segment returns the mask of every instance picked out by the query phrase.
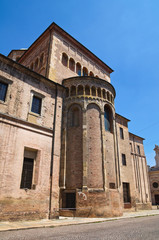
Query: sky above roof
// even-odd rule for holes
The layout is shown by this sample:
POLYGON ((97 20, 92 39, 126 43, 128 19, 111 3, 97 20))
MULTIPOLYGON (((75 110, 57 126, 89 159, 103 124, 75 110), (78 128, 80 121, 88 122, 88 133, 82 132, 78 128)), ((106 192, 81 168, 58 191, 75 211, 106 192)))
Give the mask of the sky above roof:
POLYGON ((155 165, 153 148, 155 144, 159 145, 159 112, 158 108, 159 104, 159 63, 158 59, 159 53, 159 13, 158 15, 159 4, 158 0, 93 0, 82 0, 78 1, 72 0, 44 0, 27 0, 7 0, 0 0, 0 53, 7 55, 13 49, 28 48, 53 21, 81 43, 114 70, 111 76, 111 82, 116 90, 116 97, 115 102, 116 112, 131 120, 129 123, 129 131, 144 138, 145 138, 144 144, 148 165, 155 165))

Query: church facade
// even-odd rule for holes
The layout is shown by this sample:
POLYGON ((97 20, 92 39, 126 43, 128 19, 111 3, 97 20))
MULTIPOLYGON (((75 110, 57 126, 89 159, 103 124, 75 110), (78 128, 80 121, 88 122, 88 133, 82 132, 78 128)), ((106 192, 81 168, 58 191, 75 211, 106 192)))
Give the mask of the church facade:
POLYGON ((144 153, 143 138, 129 132, 127 124, 130 120, 116 113, 114 102, 116 93, 109 77, 113 70, 85 47, 53 22, 46 30, 28 49, 12 50, 7 57, 0 55, 0 177, 0 219, 21 219, 52 218, 60 215, 67 216, 99 217, 118 216, 122 215, 124 210, 151 209, 151 203, 146 158, 144 153))

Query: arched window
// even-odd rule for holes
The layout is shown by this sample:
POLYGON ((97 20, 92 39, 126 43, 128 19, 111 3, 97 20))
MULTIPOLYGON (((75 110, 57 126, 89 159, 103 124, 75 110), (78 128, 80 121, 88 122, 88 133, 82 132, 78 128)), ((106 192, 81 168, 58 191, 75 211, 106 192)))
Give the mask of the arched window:
POLYGON ((103 96, 103 98, 106 99, 106 94, 105 89, 102 90, 103 96))
POLYGON ((68 65, 68 58, 67 54, 63 53, 62 56, 62 64, 67 67, 68 65))
POLYGON ((86 95, 90 95, 90 87, 86 85, 85 88, 85 93, 86 95))
POLYGON ((91 88, 92 92, 92 96, 96 96, 96 88, 94 86, 91 88))
POLYGON ((108 91, 107 94, 107 100, 110 101, 110 95, 108 91))
POLYGON ((66 88, 66 97, 69 97, 69 88, 66 88))
POLYGON ((94 77, 94 74, 91 70, 89 75, 92 77, 94 77))
POLYGON ((76 72, 80 77, 81 75, 81 67, 80 63, 77 63, 76 66, 76 72))
POLYGON ((78 95, 83 95, 83 87, 84 86, 80 85, 78 87, 78 95))
POLYGON ((70 127, 78 127, 79 125, 79 108, 77 107, 73 107, 75 108, 70 109, 70 127))
POLYGON ((33 66, 34 67, 33 63, 31 63, 30 69, 33 70, 33 66))
POLYGON ((105 130, 109 132, 113 132, 112 121, 112 112, 108 106, 105 106, 104 109, 104 118, 105 130))
POLYGON ((39 62, 38 57, 35 62, 35 68, 38 68, 39 62))
POLYGON ((83 67, 83 76, 88 76, 88 69, 85 67, 83 67))
POLYGON ((44 58, 44 53, 42 53, 40 57, 40 66, 44 65, 43 64, 44 58))
POLYGON ((69 68, 70 70, 75 71, 75 62, 73 58, 70 58, 69 63, 69 68))
POLYGON ((71 86, 71 90, 70 94, 71 96, 75 96, 76 94, 76 87, 75 86, 71 86))
POLYGON ((98 97, 101 97, 101 89, 99 88, 97 89, 98 97))

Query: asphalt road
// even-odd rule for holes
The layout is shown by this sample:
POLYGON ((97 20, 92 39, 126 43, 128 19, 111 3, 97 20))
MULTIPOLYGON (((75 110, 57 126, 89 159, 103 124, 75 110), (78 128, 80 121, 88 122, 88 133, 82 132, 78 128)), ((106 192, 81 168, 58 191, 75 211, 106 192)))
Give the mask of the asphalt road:
POLYGON ((74 240, 78 239, 82 240, 93 239, 103 240, 101 239, 112 240, 159 240, 159 216, 151 216, 149 217, 144 217, 124 219, 106 222, 76 225, 59 227, 51 228, 45 228, 25 230, 11 231, 4 232, 0 232, 0 240, 50 240, 54 239, 59 240, 74 240))

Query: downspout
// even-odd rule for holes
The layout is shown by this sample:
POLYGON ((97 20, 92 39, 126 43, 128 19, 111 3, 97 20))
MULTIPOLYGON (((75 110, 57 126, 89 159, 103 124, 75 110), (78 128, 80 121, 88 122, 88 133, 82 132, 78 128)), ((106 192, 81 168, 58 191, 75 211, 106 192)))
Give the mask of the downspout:
POLYGON ((117 160, 118 165, 119 177, 119 188, 121 185, 121 180, 120 171, 120 167, 119 154, 119 145, 118 141, 117 128, 116 119, 115 117, 115 121, 116 135, 117 146, 117 150, 118 162, 117 160))
POLYGON ((55 135, 56 118, 57 104, 57 85, 56 83, 55 96, 55 100, 54 113, 53 128, 52 144, 51 155, 50 173, 50 188, 49 203, 49 219, 51 219, 51 213, 52 197, 52 192, 53 178, 52 180, 53 173, 53 169, 54 155, 55 135))

